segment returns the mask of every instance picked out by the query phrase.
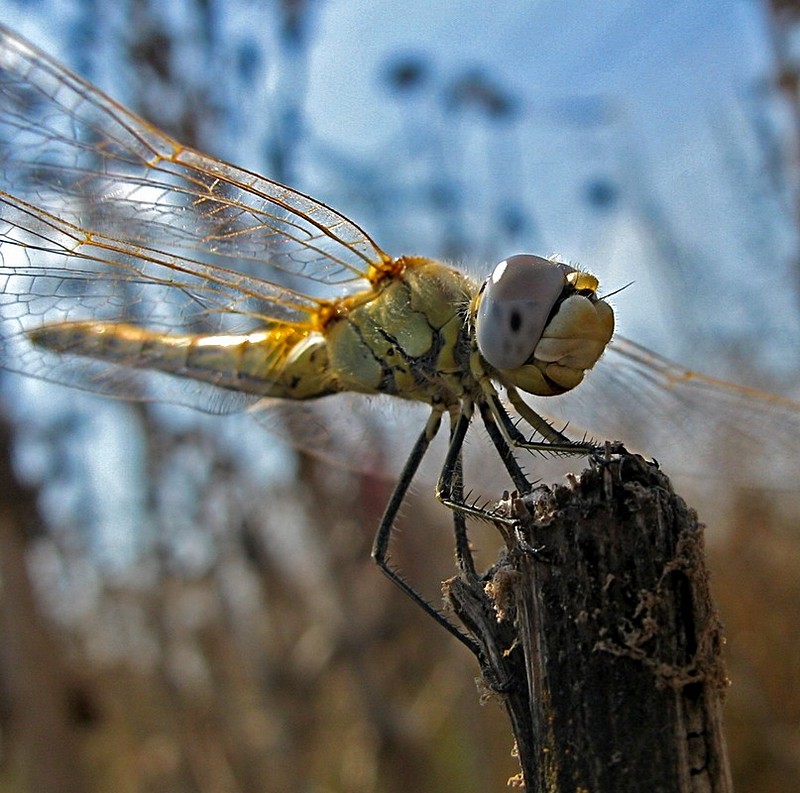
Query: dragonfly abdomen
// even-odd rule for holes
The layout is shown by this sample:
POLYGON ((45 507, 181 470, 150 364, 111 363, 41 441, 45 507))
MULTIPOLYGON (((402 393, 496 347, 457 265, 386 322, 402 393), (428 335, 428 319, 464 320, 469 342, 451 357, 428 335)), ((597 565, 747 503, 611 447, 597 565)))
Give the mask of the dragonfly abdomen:
POLYGON ((124 323, 81 321, 46 325, 27 334, 35 344, 62 354, 80 355, 128 367, 161 371, 211 383, 223 388, 265 396, 299 399, 315 398, 338 391, 330 376, 326 342, 318 333, 285 323, 272 323, 262 330, 244 334, 192 335, 165 334, 124 323))

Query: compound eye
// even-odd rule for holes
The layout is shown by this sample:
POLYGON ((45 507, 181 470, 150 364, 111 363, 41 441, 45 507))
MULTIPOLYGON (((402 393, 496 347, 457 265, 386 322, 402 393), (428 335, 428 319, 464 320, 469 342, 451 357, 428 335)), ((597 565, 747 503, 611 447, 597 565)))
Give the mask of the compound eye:
POLYGON ((570 273, 576 272, 574 268, 529 254, 518 254, 500 262, 486 282, 476 317, 476 337, 479 350, 489 364, 498 369, 516 369, 529 361, 541 337, 553 309, 567 285, 567 278, 570 273))

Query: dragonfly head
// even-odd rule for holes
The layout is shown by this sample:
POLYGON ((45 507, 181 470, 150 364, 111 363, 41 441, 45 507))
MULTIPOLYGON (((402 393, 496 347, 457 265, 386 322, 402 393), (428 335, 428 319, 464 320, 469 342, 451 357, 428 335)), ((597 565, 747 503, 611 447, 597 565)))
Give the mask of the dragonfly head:
POLYGON ((585 372, 593 367, 610 340, 614 329, 614 316, 610 305, 597 296, 598 280, 592 275, 567 265, 527 254, 513 255, 499 263, 483 285, 475 316, 475 332, 478 349, 486 362, 498 372, 502 379, 526 392, 544 396, 560 394, 581 383, 585 372))

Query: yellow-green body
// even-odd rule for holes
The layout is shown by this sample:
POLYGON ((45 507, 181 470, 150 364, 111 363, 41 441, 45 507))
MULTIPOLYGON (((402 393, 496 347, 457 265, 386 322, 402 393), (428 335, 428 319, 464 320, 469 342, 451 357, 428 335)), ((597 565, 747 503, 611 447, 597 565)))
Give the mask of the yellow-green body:
POLYGON ((465 275, 430 259, 406 258, 396 260, 391 271, 379 275, 368 290, 322 304, 313 323, 266 322, 263 329, 236 335, 177 335, 161 333, 122 323, 83 321, 43 326, 29 335, 37 343, 61 353, 69 352, 129 366, 169 372, 255 395, 303 400, 345 391, 373 394, 382 393, 425 402, 440 400, 448 406, 476 387, 470 372, 470 340, 467 326, 471 302, 478 289, 474 281, 465 275))

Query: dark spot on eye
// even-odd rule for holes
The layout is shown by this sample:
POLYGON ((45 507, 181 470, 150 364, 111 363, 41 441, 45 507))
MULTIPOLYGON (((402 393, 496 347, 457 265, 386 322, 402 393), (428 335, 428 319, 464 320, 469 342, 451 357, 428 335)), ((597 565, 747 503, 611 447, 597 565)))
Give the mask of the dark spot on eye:
POLYGON ((521 327, 522 322, 522 318, 519 311, 515 310, 511 312, 510 321, 510 329, 515 333, 519 331, 521 327))

